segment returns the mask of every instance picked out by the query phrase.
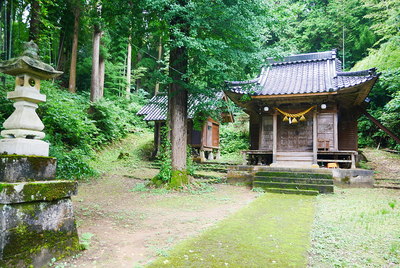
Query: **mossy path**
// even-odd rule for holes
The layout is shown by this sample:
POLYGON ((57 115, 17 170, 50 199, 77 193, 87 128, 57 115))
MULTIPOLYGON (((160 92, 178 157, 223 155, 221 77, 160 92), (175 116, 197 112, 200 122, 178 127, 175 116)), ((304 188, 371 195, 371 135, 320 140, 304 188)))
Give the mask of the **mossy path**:
POLYGON ((310 233, 314 217, 316 200, 314 196, 287 195, 266 193, 238 212, 217 224, 214 228, 207 230, 198 237, 182 242, 169 252, 168 256, 157 259, 147 267, 266 267, 270 266, 279 267, 307 267, 307 252, 310 246, 310 233))

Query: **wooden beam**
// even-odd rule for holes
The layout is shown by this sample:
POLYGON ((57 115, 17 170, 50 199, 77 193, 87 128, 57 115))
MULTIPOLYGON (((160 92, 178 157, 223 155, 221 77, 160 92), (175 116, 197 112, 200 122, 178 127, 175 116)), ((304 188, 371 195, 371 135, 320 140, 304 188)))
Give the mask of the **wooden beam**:
POLYGON ((335 91, 336 92, 331 92, 313 93, 293 94, 289 94, 273 95, 267 95, 251 96, 252 99, 269 99, 278 98, 276 99, 283 98, 293 98, 300 97, 319 96, 332 95, 336 95, 339 93, 335 91))
POLYGON ((400 144, 400 138, 398 137, 391 131, 384 126, 376 119, 366 111, 364 111, 364 115, 369 119, 376 125, 391 137, 399 144, 400 144))

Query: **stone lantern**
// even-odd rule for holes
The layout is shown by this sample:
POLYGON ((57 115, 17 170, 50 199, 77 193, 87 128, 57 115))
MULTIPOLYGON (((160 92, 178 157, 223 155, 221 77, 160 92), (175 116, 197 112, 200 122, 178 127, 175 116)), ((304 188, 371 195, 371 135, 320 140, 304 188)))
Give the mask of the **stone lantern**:
POLYGON ((22 56, 0 63, 0 71, 16 77, 14 91, 8 93, 7 97, 14 101, 15 112, 3 123, 5 130, 1 131, 0 151, 0 267, 45 267, 51 260, 75 254, 79 251, 80 247, 74 216, 71 196, 76 194, 77 182, 73 180, 56 180, 56 159, 48 156, 49 152, 49 144, 41 140, 46 135, 42 132, 44 126, 37 114, 38 103, 46 101, 46 96, 40 93, 40 80, 53 78, 59 76, 61 72, 56 71, 50 66, 40 61, 37 54, 37 46, 32 42, 25 44, 25 51, 22 56))
POLYGON ((51 66, 40 61, 37 54, 38 48, 36 44, 31 41, 25 44, 25 50, 22 56, 0 63, 0 71, 10 75, 16 76, 15 85, 15 90, 7 94, 8 99, 15 100, 14 104, 15 110, 9 118, 4 122, 3 127, 5 128, 0 135, 5 138, 0 140, 0 154, 6 154, 48 156, 49 152, 49 144, 41 140, 46 136, 43 131, 44 125, 35 111, 38 107, 38 103, 46 101, 46 96, 40 93, 40 80, 54 78, 62 74, 62 72, 57 71, 51 66))

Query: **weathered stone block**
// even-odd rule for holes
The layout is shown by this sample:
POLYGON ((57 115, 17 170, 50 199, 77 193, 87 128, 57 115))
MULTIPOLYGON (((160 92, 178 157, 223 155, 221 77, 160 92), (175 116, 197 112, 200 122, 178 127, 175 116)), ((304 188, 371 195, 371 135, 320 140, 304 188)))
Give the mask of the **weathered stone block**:
POLYGON ((332 169, 332 173, 335 183, 339 185, 343 185, 359 187, 373 187, 375 181, 373 176, 374 172, 372 170, 360 169, 332 169))
POLYGON ((50 157, 29 156, 23 155, 0 155, 0 181, 7 182, 18 182, 39 180, 41 181, 46 180, 50 180, 55 179, 56 171, 56 165, 57 163, 56 158, 50 157))
POLYGON ((250 186, 252 185, 254 178, 254 172, 245 171, 229 170, 228 169, 227 178, 227 183, 232 184, 242 184, 250 186))
POLYGON ((4 204, 21 203, 37 201, 51 201, 71 196, 76 194, 77 190, 77 181, 64 181, 60 180, 58 181, 41 181, 29 182, 7 183, 0 183, 0 204, 4 204))
POLYGON ((25 203, 6 205, 0 205, 0 216, 2 220, 0 222, 0 267, 29 267, 30 264, 34 267, 41 267, 47 264, 53 258, 58 258, 77 253, 80 248, 75 222, 73 215, 73 209, 71 200, 68 198, 50 202, 39 202, 25 203))

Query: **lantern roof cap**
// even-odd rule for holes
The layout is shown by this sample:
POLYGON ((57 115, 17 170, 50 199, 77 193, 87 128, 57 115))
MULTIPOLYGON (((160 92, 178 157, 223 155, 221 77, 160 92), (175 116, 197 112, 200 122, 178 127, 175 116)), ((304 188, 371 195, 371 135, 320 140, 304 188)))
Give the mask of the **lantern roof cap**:
POLYGON ((24 74, 29 74, 36 77, 40 79, 51 79, 57 77, 63 73, 63 72, 55 70, 52 66, 43 62, 39 59, 38 52, 38 48, 36 44, 32 41, 31 41, 24 44, 24 51, 22 56, 3 61, 0 62, 0 72, 11 75, 16 76, 24 74))

